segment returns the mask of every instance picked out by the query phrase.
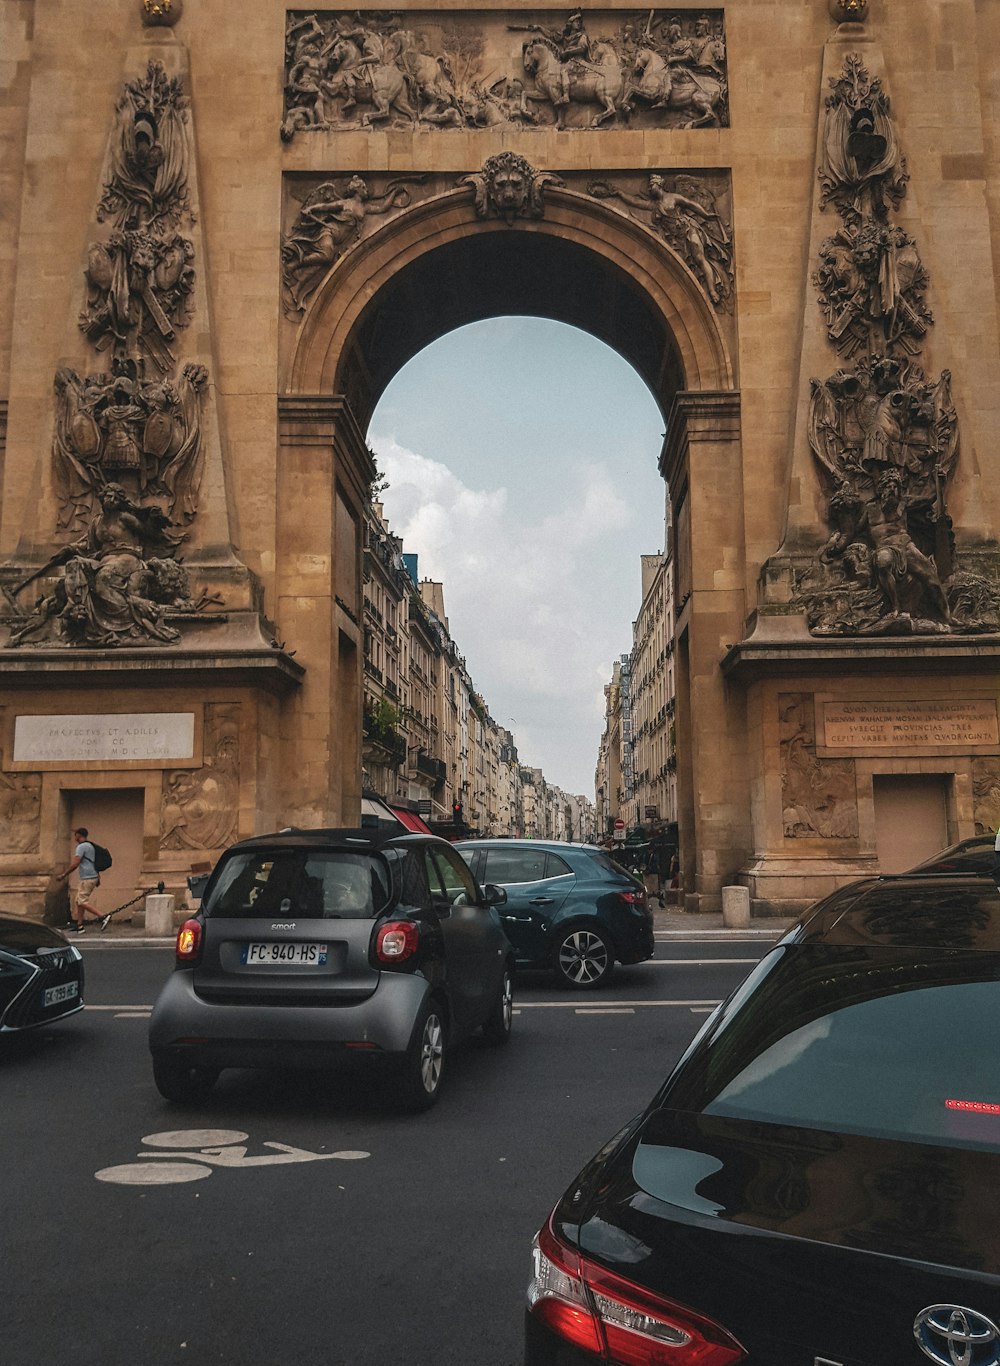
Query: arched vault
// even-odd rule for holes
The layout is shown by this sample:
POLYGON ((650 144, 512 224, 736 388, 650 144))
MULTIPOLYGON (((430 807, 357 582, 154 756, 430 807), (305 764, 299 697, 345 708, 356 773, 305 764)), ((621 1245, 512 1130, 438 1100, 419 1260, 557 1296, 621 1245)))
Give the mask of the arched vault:
POLYGON ((382 392, 401 367, 428 344, 457 327, 492 316, 520 314, 550 318, 588 331, 620 353, 646 381, 666 415, 676 392, 735 388, 734 366, 713 309, 700 284, 683 261, 653 232, 586 195, 549 187, 543 218, 506 222, 475 217, 468 193, 457 189, 407 209, 343 255, 315 294, 303 323, 291 365, 287 392, 302 394, 340 393, 347 397, 363 430, 382 392))

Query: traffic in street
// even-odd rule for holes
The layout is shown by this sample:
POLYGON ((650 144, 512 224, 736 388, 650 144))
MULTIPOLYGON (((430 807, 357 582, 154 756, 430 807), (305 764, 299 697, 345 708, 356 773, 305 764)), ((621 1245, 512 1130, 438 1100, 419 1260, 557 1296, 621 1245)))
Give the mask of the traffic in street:
POLYGON ((86 975, 84 1011, 50 1028, 6 1039, 0 1057, 5 1102, 0 1159, 19 1179, 5 1191, 6 1252, 14 1279, 24 1278, 4 1326, 4 1356, 11 1363, 71 1359, 80 1366, 165 1366, 169 1363, 330 1366, 366 1361, 513 1366, 520 1361, 532 1237, 577 1169, 646 1103, 701 1024, 763 954, 776 935, 715 933, 701 940, 658 932, 654 959, 634 967, 619 966, 608 988, 581 994, 558 989, 549 973, 518 973, 510 1045, 498 1051, 473 1037, 452 1051, 440 1100, 428 1114, 401 1115, 394 1101, 392 1076, 359 1071, 227 1070, 198 1104, 169 1103, 154 1086, 147 1036, 152 1007, 173 965, 173 948, 114 936, 78 938, 86 975))

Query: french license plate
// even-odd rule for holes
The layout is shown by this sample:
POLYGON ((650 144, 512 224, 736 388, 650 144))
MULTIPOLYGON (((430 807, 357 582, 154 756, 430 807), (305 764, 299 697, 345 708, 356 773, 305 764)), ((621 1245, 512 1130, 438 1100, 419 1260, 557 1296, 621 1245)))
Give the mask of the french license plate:
POLYGON ((325 965, 327 961, 327 944, 313 942, 279 943, 258 942, 245 944, 240 960, 244 964, 266 964, 325 965))
POLYGON ((43 1007, 46 1008, 65 1001, 79 997, 79 982, 73 981, 45 989, 43 993, 43 1007))

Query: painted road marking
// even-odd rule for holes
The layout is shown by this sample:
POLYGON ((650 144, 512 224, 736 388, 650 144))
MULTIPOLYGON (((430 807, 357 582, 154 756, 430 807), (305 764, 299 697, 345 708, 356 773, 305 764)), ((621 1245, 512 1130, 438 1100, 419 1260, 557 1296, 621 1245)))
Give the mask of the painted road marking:
POLYGON ((152 1012, 152 1005, 148 1004, 129 1004, 107 1005, 97 1005, 88 1003, 85 1006, 85 1010, 124 1012, 152 1012))
POLYGON ((145 1010, 127 1011, 115 1013, 114 1019, 150 1019, 152 1013, 150 1009, 145 1010))
POLYGON ((634 1015, 634 1009, 630 1007, 596 1007, 594 1008, 577 1008, 575 1012, 578 1015, 634 1015))
POLYGON ((146 1136, 140 1141, 155 1151, 144 1150, 137 1153, 140 1162, 105 1168, 95 1172, 95 1179, 106 1183, 132 1185, 160 1185, 191 1182, 210 1176, 215 1168, 243 1169, 294 1163, 333 1160, 359 1160, 371 1157, 370 1152, 359 1150, 343 1150, 331 1152, 315 1152, 274 1141, 264 1141, 260 1146, 274 1151, 248 1158, 246 1142, 250 1136, 240 1131, 199 1129, 163 1132, 146 1136))
MULTIPOLYGON (((616 1010, 626 1007, 680 1007, 689 1008, 704 1007, 711 1009, 720 1004, 720 1000, 634 1000, 615 1002, 596 1003, 592 1010, 599 1009, 603 1006, 616 1010)), ((519 1006, 520 1010, 529 1009, 578 1009, 573 1002, 553 1001, 521 1001, 519 1006)))
POLYGON ((761 959, 755 958, 717 958, 695 959, 650 959, 634 966, 644 969, 664 966, 685 966, 734 965, 757 964, 761 959))

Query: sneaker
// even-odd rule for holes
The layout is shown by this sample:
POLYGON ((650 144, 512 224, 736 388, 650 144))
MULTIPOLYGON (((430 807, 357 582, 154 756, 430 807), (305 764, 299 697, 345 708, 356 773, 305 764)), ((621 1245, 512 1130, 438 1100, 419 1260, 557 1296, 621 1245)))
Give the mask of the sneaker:
POLYGON ((108 913, 101 917, 100 918, 100 931, 104 932, 107 928, 110 922, 112 913, 108 913))
POLYGON ((66 926, 66 933, 75 934, 81 934, 85 933, 85 929, 82 925, 72 922, 66 926))

